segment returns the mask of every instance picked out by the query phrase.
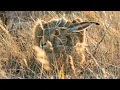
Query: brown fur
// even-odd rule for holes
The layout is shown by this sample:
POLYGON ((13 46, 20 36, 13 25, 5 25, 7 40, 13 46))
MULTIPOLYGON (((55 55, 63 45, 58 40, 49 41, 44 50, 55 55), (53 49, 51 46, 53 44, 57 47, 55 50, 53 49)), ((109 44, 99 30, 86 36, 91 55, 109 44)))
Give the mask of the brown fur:
POLYGON ((67 21, 65 18, 61 18, 57 20, 54 20, 54 19, 47 22, 43 23, 39 21, 36 22, 33 28, 33 36, 34 44, 38 46, 40 46, 41 43, 43 47, 42 47, 46 52, 48 56, 51 63, 57 62, 53 60, 57 60, 58 61, 63 60, 63 62, 67 62, 66 61, 68 55, 72 55, 74 59, 75 58, 77 57, 78 60, 80 60, 80 64, 83 64, 85 61, 85 46, 84 48, 85 42, 85 34, 86 30, 82 30, 81 32, 77 33, 71 32, 73 31, 68 30, 68 26, 69 28, 73 28, 77 25, 81 25, 80 20, 67 21), (48 45, 47 41, 51 42, 51 45, 48 45), (48 47, 49 46, 51 47, 48 47), (53 49, 50 49, 51 48, 53 49))

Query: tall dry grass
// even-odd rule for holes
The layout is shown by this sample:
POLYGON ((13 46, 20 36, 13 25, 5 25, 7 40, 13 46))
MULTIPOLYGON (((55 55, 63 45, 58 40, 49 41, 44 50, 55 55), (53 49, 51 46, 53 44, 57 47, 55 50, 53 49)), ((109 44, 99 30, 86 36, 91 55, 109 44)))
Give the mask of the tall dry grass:
MULTIPOLYGON (((4 28, 4 24, 0 23, 0 72, 0 78, 11 79, 11 78, 16 79, 16 78, 25 79, 27 78, 32 79, 76 79, 74 78, 81 79, 94 79, 92 78, 99 79, 119 79, 120 77, 120 22, 119 24, 120 12, 118 11, 66 11, 11 11, 7 12, 9 28, 4 28), (69 20, 73 20, 74 18, 78 18, 82 21, 95 21, 99 23, 100 23, 100 25, 95 27, 92 27, 87 30, 86 39, 87 42, 85 50, 86 52, 86 62, 83 66, 75 67, 76 65, 76 58, 69 56, 66 62, 67 64, 65 67, 68 67, 66 71, 62 65, 58 70, 57 64, 58 64, 55 60, 53 64, 56 68, 56 69, 49 72, 50 71, 45 71, 42 64, 40 63, 43 61, 36 60, 34 51, 32 48, 33 44, 32 35, 32 25, 36 22, 38 18, 43 20, 48 21, 53 18, 58 18, 63 16, 65 17, 69 20), (68 66, 67 65, 70 65, 70 67, 68 66)), ((63 63, 60 58, 58 63, 63 63)), ((41 55, 45 53, 41 50, 41 55)), ((47 56, 45 56, 45 57, 47 61, 47 56)))

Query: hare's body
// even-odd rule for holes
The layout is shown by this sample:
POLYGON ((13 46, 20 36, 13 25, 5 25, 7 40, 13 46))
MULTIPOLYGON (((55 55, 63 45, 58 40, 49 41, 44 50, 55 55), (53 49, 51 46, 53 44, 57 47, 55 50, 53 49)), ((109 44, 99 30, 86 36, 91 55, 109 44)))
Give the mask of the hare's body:
POLYGON ((50 61, 59 60, 66 60, 68 55, 70 55, 74 57, 78 57, 76 58, 79 59, 81 64, 85 61, 85 54, 84 56, 85 50, 84 46, 85 42, 85 29, 89 26, 93 24, 97 24, 99 23, 91 22, 84 22, 80 23, 79 20, 68 21, 64 18, 59 18, 61 19, 52 20, 48 22, 45 22, 40 20, 37 22, 35 24, 33 28, 33 34, 34 44, 38 46, 39 46, 45 50, 50 60, 50 61))

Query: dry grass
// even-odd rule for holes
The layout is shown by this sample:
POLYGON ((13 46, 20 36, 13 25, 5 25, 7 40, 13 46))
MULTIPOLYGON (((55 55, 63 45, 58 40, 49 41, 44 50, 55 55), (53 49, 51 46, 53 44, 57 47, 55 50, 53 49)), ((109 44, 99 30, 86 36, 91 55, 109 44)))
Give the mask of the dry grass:
POLYGON ((17 79, 15 78, 24 79, 28 79, 26 78, 33 79, 76 79, 74 78, 81 79, 119 79, 120 77, 120 22, 119 24, 120 12, 118 11, 78 11, 66 12, 62 11, 57 12, 53 11, 26 11, 28 12, 20 11, 18 12, 14 11, 10 11, 6 13, 8 14, 9 20, 8 24, 10 25, 8 29, 4 28, 4 25, 0 24, 0 56, 0 78, 11 79, 17 79), (50 64, 51 65, 55 67, 56 69, 49 71, 50 69, 49 67, 49 61, 48 57, 45 52, 41 49, 36 49, 39 47, 34 47, 34 50, 32 48, 33 44, 32 33, 32 28, 33 23, 37 21, 37 18, 45 20, 46 22, 53 18, 57 18, 61 17, 63 16, 69 20, 73 20, 74 18, 78 18, 82 21, 95 21, 101 24, 98 26, 93 27, 89 28, 86 37, 87 44, 85 48, 86 54, 86 62, 84 65, 80 65, 79 62, 78 58, 73 57, 72 55, 68 55, 65 62, 67 64, 62 64, 64 63, 62 59, 64 57, 64 53, 58 60, 54 60, 54 62, 50 64), (36 55, 34 51, 35 50, 39 52, 39 59, 36 58, 36 55), (10 27, 13 22, 15 24, 13 28, 10 27), (19 23, 21 23, 21 25, 19 28, 19 23), (61 67, 57 67, 60 66, 61 64, 61 67))

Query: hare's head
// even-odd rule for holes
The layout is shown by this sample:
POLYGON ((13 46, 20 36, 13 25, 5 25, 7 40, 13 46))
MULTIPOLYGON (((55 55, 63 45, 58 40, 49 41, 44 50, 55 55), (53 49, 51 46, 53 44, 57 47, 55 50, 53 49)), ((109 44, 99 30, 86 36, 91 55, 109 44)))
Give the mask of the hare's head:
POLYGON ((51 46, 52 48, 52 46, 55 47, 61 45, 74 45, 71 43, 75 41, 74 40, 73 37, 75 36, 79 36, 79 38, 78 38, 80 41, 81 43, 83 40, 83 31, 88 28, 94 24, 99 25, 98 23, 94 22, 85 22, 79 23, 81 22, 77 19, 72 21, 69 21, 64 18, 59 18, 61 19, 55 19, 51 20, 48 22, 47 22, 40 20, 35 24, 33 30, 33 34, 34 44, 41 47, 51 46))

